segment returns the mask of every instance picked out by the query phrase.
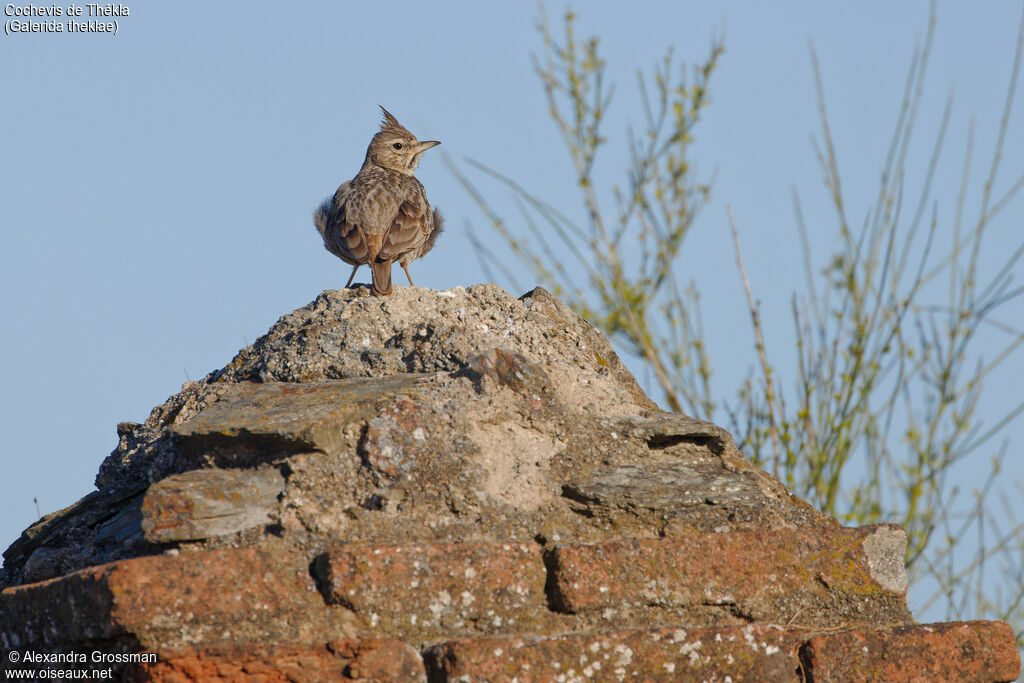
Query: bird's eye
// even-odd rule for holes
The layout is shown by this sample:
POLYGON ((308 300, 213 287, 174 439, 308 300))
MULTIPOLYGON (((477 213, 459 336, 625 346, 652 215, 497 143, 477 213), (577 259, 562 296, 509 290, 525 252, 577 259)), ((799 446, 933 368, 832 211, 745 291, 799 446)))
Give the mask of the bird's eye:
POLYGON ((403 148, 403 144, 400 142, 396 142, 391 146, 396 150, 400 150, 403 148))

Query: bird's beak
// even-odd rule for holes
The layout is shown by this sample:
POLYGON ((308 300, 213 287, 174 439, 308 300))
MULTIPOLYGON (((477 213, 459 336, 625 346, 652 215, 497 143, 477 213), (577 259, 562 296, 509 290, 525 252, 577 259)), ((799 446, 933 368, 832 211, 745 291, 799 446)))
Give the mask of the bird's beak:
POLYGON ((415 148, 415 153, 419 154, 428 149, 441 144, 439 141, 422 141, 417 144, 415 148))

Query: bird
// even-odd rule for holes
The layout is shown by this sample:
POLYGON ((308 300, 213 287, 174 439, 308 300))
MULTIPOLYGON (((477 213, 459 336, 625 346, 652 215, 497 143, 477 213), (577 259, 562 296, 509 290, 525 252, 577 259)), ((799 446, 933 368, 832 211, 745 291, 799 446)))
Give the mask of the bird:
POLYGON ((420 141, 381 106, 383 117, 379 130, 370 141, 363 164, 354 178, 341 184, 333 195, 324 200, 313 213, 314 224, 322 238, 325 249, 354 267, 345 288, 350 286, 360 265, 367 264, 371 269, 373 295, 388 296, 392 293, 391 269, 394 262, 399 262, 413 287, 407 265, 431 251, 443 229, 443 216, 436 207, 431 209, 423 184, 413 176, 423 152, 442 143, 438 141, 420 141))

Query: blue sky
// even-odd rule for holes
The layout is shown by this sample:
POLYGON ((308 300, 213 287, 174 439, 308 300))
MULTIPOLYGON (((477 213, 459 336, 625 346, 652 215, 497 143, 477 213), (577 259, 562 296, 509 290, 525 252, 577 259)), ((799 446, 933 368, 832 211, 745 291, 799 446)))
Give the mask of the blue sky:
MULTIPOLYGON (((3 236, 0 252, 0 356, 6 361, 0 405, 0 547, 5 547, 36 518, 35 496, 44 515, 89 493, 98 465, 116 444, 115 423, 141 420, 184 382, 222 366, 284 314, 346 281, 350 269, 323 250, 309 218, 314 205, 357 171, 383 104, 421 139, 439 139, 456 163, 470 156, 512 177, 567 211, 577 206, 569 166, 529 58, 540 46, 532 2, 129 3, 116 35, 21 34, 0 36, 3 82, 0 166, 3 236)), ((848 204, 858 221, 874 196, 913 49, 926 28, 927 4, 872 1, 854 3, 778 2, 594 2, 578 7, 578 36, 598 35, 616 92, 605 130, 608 140, 597 176, 609 184, 623 179, 626 124, 639 118, 635 71, 652 67, 669 46, 686 62, 705 58, 713 35, 724 34, 725 50, 693 155, 700 173, 716 177, 712 200, 695 227, 680 265, 681 278, 696 280, 704 293, 704 319, 720 394, 728 395, 752 362, 748 316, 728 234, 725 205, 734 209, 753 289, 764 306, 769 346, 791 344, 790 294, 803 286, 790 190, 798 188, 817 250, 833 247, 832 220, 810 138, 820 132, 808 48, 812 40, 818 53, 848 204)), ((937 178, 939 211, 952 212, 968 126, 973 119, 979 178, 994 144, 1021 14, 1021 3, 958 3, 942 1, 914 154, 923 169, 948 93, 956 93, 946 148, 952 160, 937 178)), ((469 221, 492 246, 501 247, 435 151, 427 152, 417 173, 450 227, 430 256, 412 268, 417 285, 443 289, 485 280, 462 230, 469 221)), ((1024 172, 1024 103, 1018 92, 997 195, 1024 172)), ((988 244, 994 260, 1021 242, 1024 197, 1018 197, 995 227, 988 244)), ((986 390, 991 411, 1020 402, 1021 354, 986 390)), ((511 220, 507 191, 477 174, 480 187, 511 220)), ((556 34, 566 5, 547 5, 556 34)), ((1019 419, 1008 432, 1019 453, 1024 433, 1019 419)), ((1020 458, 1007 462, 1009 478, 1024 480, 1020 458)))

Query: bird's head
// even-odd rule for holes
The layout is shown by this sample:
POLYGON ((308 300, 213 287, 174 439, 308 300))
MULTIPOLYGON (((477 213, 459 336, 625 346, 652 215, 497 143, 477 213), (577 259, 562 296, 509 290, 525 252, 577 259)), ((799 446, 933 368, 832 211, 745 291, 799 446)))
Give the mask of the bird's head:
POLYGON ((408 175, 412 175, 418 165, 421 154, 428 149, 442 143, 435 141, 420 141, 397 121, 388 111, 381 107, 384 116, 380 131, 373 137, 368 148, 364 164, 369 163, 408 175))

